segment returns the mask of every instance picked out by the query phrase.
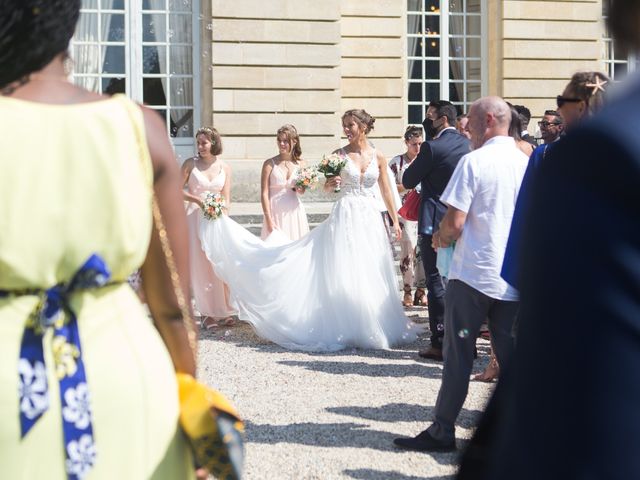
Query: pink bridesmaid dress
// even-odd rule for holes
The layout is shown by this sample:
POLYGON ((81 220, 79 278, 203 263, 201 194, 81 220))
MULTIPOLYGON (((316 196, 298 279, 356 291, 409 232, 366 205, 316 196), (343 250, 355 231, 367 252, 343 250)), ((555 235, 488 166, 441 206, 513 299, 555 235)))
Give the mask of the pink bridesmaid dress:
MULTIPOLYGON (((294 169, 289 179, 286 178, 287 173, 286 169, 276 165, 272 158, 272 169, 269 179, 269 193, 271 214, 276 228, 293 242, 309 232, 309 227, 305 209, 296 192, 293 190, 298 168, 294 169)), ((268 235, 264 221, 260 238, 265 239, 268 235)))
MULTIPOLYGON (((230 306, 228 286, 215 275, 212 265, 203 251, 199 237, 200 222, 206 221, 199 206, 193 202, 189 202, 186 210, 189 229, 191 286, 195 301, 195 308, 203 318, 207 316, 217 319, 225 318, 238 313, 230 306)), ((195 165, 190 174, 187 185, 188 191, 192 194, 204 198, 207 192, 219 193, 225 184, 226 176, 224 169, 221 170, 217 177, 210 181, 195 165)))

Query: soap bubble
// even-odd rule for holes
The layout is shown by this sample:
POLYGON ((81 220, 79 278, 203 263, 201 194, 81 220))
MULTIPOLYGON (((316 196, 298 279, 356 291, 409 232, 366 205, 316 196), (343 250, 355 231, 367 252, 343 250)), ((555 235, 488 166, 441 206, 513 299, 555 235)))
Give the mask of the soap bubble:
POLYGON ((458 336, 461 338, 467 338, 469 335, 469 330, 467 329, 462 329, 458 332, 458 336))

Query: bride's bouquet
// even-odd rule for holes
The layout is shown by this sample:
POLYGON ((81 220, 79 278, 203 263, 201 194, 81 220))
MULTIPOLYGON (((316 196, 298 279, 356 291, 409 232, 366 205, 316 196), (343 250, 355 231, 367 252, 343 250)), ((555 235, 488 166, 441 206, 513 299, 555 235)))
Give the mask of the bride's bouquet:
MULTIPOLYGON (((323 173, 326 178, 334 177, 339 175, 341 170, 347 164, 347 160, 335 153, 328 156, 324 155, 319 165, 318 163, 317 170, 322 173, 323 173)), ((340 186, 336 186, 333 192, 340 192, 340 186)))
POLYGON ((319 173, 317 169, 313 167, 307 167, 300 170, 297 175, 295 179, 293 190, 299 192, 304 193, 307 189, 315 187, 319 180, 319 173))
POLYGON ((222 216, 225 205, 225 199, 220 193, 216 193, 208 192, 203 201, 203 213, 205 218, 209 220, 214 220, 222 216))

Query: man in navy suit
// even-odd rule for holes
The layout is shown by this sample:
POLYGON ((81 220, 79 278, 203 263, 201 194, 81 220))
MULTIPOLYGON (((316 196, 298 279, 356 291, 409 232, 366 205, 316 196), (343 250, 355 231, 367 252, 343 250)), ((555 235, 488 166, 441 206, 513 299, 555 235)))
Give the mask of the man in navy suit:
MULTIPOLYGON (((633 75, 598 115, 568 133, 539 165, 538 180, 532 184, 524 217, 519 263, 521 304, 516 354, 500 381, 463 459, 458 480, 531 480, 536 479, 617 480, 640 479, 640 258, 640 76, 633 75)), ((615 39, 640 52, 640 3, 636 0, 610 0, 609 23, 615 39)))
POLYGON ((456 108, 449 101, 441 100, 430 103, 424 124, 427 137, 432 133, 434 138, 423 143, 417 157, 407 169, 402 178, 403 186, 408 189, 415 188, 419 183, 421 187, 421 200, 418 223, 419 246, 427 281, 429 319, 431 334, 431 347, 418 353, 422 357, 442 361, 442 353, 444 330, 444 284, 436 266, 436 252, 432 246, 432 238, 448 208, 439 200, 461 157, 470 152, 472 143, 455 129, 457 114, 456 108))

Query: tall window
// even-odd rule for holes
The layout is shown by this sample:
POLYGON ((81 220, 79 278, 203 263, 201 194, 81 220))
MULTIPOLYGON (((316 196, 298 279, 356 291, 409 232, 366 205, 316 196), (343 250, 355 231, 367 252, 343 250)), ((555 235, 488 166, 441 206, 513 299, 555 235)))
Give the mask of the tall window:
POLYGON ((482 32, 485 0, 407 0, 408 117, 409 123, 418 124, 423 120, 429 102, 433 100, 446 99, 455 104, 461 112, 467 111, 470 104, 482 96, 483 85, 482 32))
POLYGON ((603 2, 603 19, 604 23, 603 38, 604 53, 603 58, 608 76, 615 81, 619 81, 630 72, 638 69, 638 59, 634 56, 628 56, 620 54, 615 48, 612 38, 606 23, 608 15, 608 2, 603 2))
POLYGON ((183 145, 193 146, 194 120, 200 118, 193 93, 199 91, 199 80, 193 73, 199 70, 197 48, 199 35, 196 11, 199 7, 199 0, 83 0, 80 20, 72 44, 72 56, 74 63, 74 81, 88 89, 101 93, 123 93, 155 110, 162 116, 175 146, 183 145))

